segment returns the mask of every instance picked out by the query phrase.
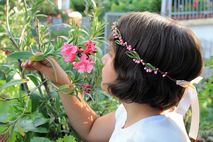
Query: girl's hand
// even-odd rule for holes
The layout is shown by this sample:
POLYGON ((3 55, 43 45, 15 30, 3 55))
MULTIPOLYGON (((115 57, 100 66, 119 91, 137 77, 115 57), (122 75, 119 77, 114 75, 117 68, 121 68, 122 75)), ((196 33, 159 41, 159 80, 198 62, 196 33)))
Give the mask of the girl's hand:
POLYGON ((44 74, 46 78, 50 80, 54 83, 59 86, 62 85, 67 84, 71 84, 71 83, 66 73, 57 62, 56 60, 51 57, 48 57, 42 61, 34 61, 28 60, 24 63, 22 63, 22 67, 28 70, 35 70, 39 71, 43 74, 44 74))

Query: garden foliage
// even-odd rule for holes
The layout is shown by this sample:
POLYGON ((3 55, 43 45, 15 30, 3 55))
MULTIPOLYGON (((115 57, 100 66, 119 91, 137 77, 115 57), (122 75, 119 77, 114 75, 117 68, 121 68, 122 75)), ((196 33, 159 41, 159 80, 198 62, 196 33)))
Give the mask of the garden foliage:
MULTIPOLYGON (((87 8, 81 8, 89 10, 85 14, 90 17, 90 29, 80 28, 74 25, 64 24, 69 28, 56 31, 50 27, 53 25, 42 22, 47 16, 41 13, 50 14, 40 5, 44 5, 43 0, 1 0, 0 3, 0 141, 19 142, 50 142, 54 141, 59 142, 68 142, 81 141, 70 125, 61 103, 58 93, 60 89, 54 86, 51 82, 47 81, 41 73, 34 71, 34 72, 23 70, 20 64, 28 59, 36 61, 42 60, 48 56, 53 56, 67 73, 74 83, 77 91, 81 91, 84 95, 85 100, 89 103, 96 112, 101 115, 114 110, 119 102, 108 95, 100 89, 100 84, 101 78, 100 76, 102 65, 100 60, 103 53, 103 32, 104 24, 98 19, 99 15, 105 11, 113 11, 126 12, 134 9, 134 11, 140 10, 159 11, 159 6, 160 0, 142 0, 139 5, 137 1, 131 0, 127 1, 121 0, 97 1, 100 7, 103 7, 102 12, 96 6, 94 2, 87 2, 87 8), (92 57, 95 65, 91 73, 80 73, 73 68, 73 63, 65 62, 60 53, 62 45, 66 42, 81 47, 89 40, 95 42, 97 52, 92 57), (89 91, 85 91, 81 86, 90 86, 89 91), (41 54, 34 54, 39 51, 41 54), (154 7, 151 6, 153 3, 154 7), (154 4, 156 2, 159 4, 154 4)), ((200 101, 201 113, 200 134, 206 141, 210 134, 205 132, 207 129, 212 135, 213 127, 213 105, 212 101, 213 87, 213 77, 212 75, 207 78, 204 78, 198 86, 198 92, 200 101)), ((206 67, 213 68, 213 57, 206 62, 206 67)), ((50 10, 53 14, 60 12, 54 8, 50 10)), ((77 5, 84 3, 72 1, 77 5)), ((47 0, 50 4, 53 0, 47 0)))
POLYGON ((45 19, 46 15, 43 15, 38 9, 43 2, 42 0, 36 0, 10 1, 8 0, 1 3, 0 20, 1 24, 0 29, 0 69, 0 137, 0 141, 7 141, 11 142, 20 141, 25 141, 29 142, 42 141, 48 142, 53 141, 61 142, 80 141, 80 139, 73 130, 70 125, 67 117, 61 104, 58 92, 62 88, 58 88, 48 81, 40 72, 35 72, 27 71, 21 68, 21 63, 29 59, 33 61, 40 61, 44 59, 48 56, 54 56, 61 65, 75 85, 75 90, 80 91, 84 94, 85 100, 101 115, 113 110, 117 106, 117 101, 111 98, 105 93, 100 90, 100 75, 102 64, 101 62, 103 38, 103 30, 104 26, 102 22, 98 19, 98 15, 95 3, 91 3, 93 8, 89 15, 91 24, 89 29, 85 29, 78 27, 75 25, 65 25, 69 28, 66 34, 56 32, 51 30, 50 25, 39 21, 45 19), (60 53, 61 48, 64 43, 71 43, 80 47, 89 39, 95 43, 97 52, 92 56, 94 63, 94 67, 91 73, 80 73, 73 68, 73 63, 65 62, 60 53), (90 85, 90 91, 85 91, 81 86, 90 85))
MULTIPOLYGON (((101 12, 101 16, 104 16, 105 12, 121 12, 138 11, 149 11, 153 12, 160 13, 161 7, 161 0, 95 0, 99 8, 100 6, 101 12)), ((75 10, 84 13, 88 11, 89 11, 90 8, 87 8, 85 5, 83 0, 71 0, 70 7, 75 10)))

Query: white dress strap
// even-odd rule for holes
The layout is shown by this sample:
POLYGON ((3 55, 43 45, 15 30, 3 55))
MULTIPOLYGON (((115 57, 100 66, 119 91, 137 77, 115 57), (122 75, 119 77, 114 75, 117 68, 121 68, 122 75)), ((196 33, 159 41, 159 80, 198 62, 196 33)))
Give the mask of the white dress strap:
POLYGON ((183 96, 178 105, 175 111, 183 116, 185 115, 185 114, 188 110, 191 104, 192 111, 191 124, 189 134, 190 137, 196 140, 197 138, 199 128, 200 114, 199 106, 198 97, 196 89, 193 84, 193 83, 197 83, 203 78, 198 77, 200 78, 197 78, 191 82, 177 82, 177 84, 181 86, 186 88, 186 89, 183 96), (197 81, 198 79, 199 81, 197 81))

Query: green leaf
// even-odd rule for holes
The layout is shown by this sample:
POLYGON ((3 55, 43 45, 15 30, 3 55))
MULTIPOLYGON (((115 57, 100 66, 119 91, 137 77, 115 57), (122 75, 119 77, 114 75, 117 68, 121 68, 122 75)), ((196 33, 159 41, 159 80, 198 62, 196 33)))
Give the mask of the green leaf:
MULTIPOLYGON (((29 47, 31 47, 31 51, 32 53, 36 53, 38 51, 38 47, 37 46, 39 45, 36 44, 35 46, 34 44, 29 47)), ((35 41, 31 40, 30 43, 33 43, 35 41)))
POLYGON ((0 87, 0 91, 2 91, 2 90, 11 86, 13 86, 19 84, 25 83, 28 81, 26 79, 22 79, 20 80, 13 80, 7 83, 0 87))
POLYGON ((3 126, 3 125, 8 126, 9 122, 1 122, 0 120, 0 125, 3 126))
POLYGON ((32 61, 41 61, 45 59, 45 58, 44 54, 39 54, 41 55, 33 55, 28 58, 32 61))
POLYGON ((31 109, 32 107, 32 112, 35 112, 42 102, 42 98, 37 94, 32 94, 31 97, 31 104, 32 102, 31 107, 32 105, 31 109))
POLYGON ((11 105, 10 103, 2 101, 0 101, 0 109, 1 107, 0 112, 0 123, 1 121, 0 126, 7 125, 5 124, 9 121, 9 117, 13 115, 11 113, 14 111, 11 111, 10 106, 11 108, 10 104, 11 105))
POLYGON ((7 65, 0 65, 0 68, 2 72, 9 72, 11 70, 11 66, 7 65))
POLYGON ((23 128, 21 128, 18 124, 17 126, 18 132, 24 137, 25 136, 25 132, 24 132, 23 128))
POLYGON ((37 112, 34 112, 29 115, 22 118, 18 121, 17 125, 21 127, 25 133, 30 131, 32 132, 43 133, 47 133, 49 132, 47 128, 41 127, 41 125, 46 124, 48 121, 48 119, 46 118, 40 113, 36 111, 37 112))
POLYGON ((43 14, 36 14, 37 17, 46 17, 44 18, 49 17, 47 15, 43 14))
POLYGON ((40 81, 39 82, 39 77, 34 74, 27 74, 27 77, 29 77, 29 79, 33 82, 35 86, 38 86, 40 81))
POLYGON ((48 133, 49 131, 47 128, 43 127, 38 127, 36 128, 31 130, 32 132, 41 133, 48 133))
POLYGON ((77 142, 74 136, 70 135, 68 136, 66 135, 62 138, 60 138, 55 141, 57 142, 77 142))
POLYGON ((67 134, 64 138, 64 142, 76 142, 75 138, 72 136, 67 136, 67 134))
POLYGON ((63 36, 59 36, 56 38, 60 38, 66 41, 70 40, 69 39, 68 37, 61 35, 63 36))
POLYGON ((70 94, 73 92, 73 88, 71 88, 71 86, 67 84, 65 85, 63 85, 58 88, 57 91, 58 92, 60 93, 61 91, 61 93, 70 94))
POLYGON ((9 55, 8 58, 19 59, 29 59, 32 55, 32 53, 27 51, 22 51, 24 52, 14 52, 9 55))
POLYGON ((55 99, 55 107, 57 112, 58 112, 62 111, 60 109, 61 105, 60 98, 57 92, 56 91, 52 91, 51 93, 51 97, 55 99))
POLYGON ((42 118, 36 118, 33 123, 34 126, 37 127, 44 124, 48 122, 48 119, 44 118, 40 117, 42 118))
POLYGON ((6 80, 6 76, 4 72, 0 71, 0 80, 6 80))
POLYGON ((46 56, 48 56, 54 54, 55 51, 53 46, 49 46, 45 49, 44 54, 46 56))
POLYGON ((34 137, 29 141, 32 142, 54 142, 49 139, 44 137, 34 137))

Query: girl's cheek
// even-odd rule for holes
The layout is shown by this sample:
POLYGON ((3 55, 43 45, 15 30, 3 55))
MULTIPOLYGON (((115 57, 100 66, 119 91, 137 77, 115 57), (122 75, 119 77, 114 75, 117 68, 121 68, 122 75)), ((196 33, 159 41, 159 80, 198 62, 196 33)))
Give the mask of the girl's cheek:
POLYGON ((102 64, 105 64, 106 62, 106 53, 102 58, 102 64))

